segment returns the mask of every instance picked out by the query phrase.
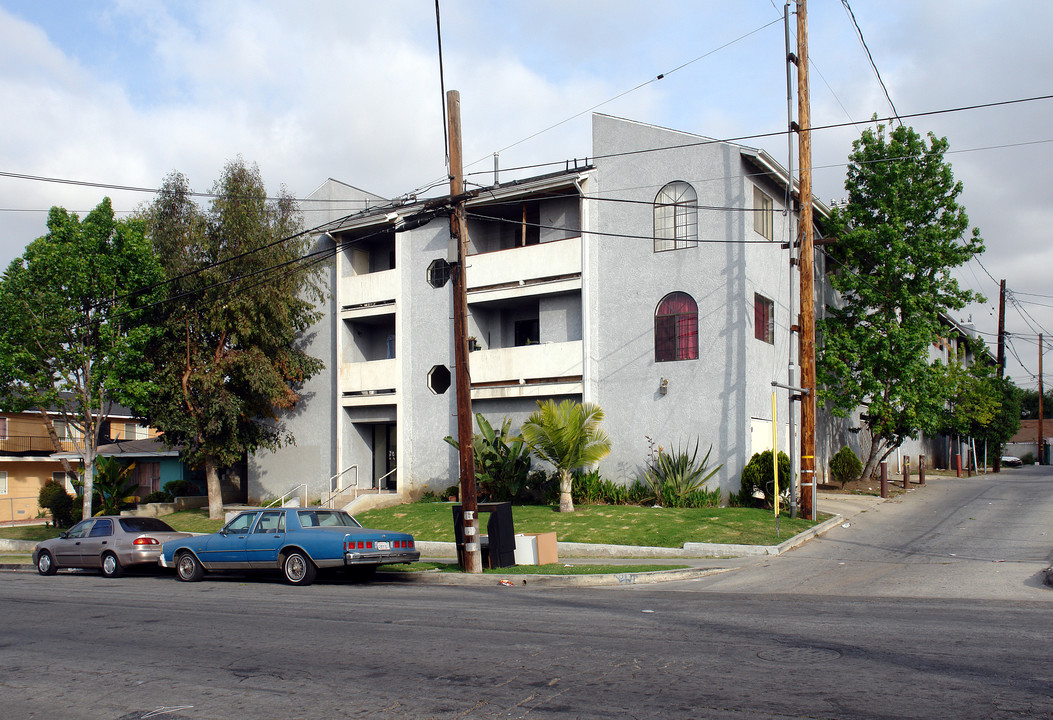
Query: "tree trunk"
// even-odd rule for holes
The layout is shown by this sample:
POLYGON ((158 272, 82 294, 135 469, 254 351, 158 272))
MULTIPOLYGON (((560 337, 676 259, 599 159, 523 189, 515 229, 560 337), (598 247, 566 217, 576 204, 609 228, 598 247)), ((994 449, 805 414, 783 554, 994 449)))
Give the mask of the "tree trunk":
POLYGON ((861 478, 870 479, 875 474, 881 461, 883 461, 895 448, 887 445, 886 441, 879 438, 873 438, 870 451, 861 478))
POLYGON ((206 456, 204 462, 207 485, 208 502, 209 512, 209 518, 213 520, 224 518, 222 494, 218 470, 215 459, 211 456, 206 456))
POLYGON ((85 456, 90 453, 85 453, 84 462, 83 488, 83 520, 92 517, 92 511, 94 463, 94 454, 90 460, 85 456))
POLYGON ((571 490, 572 488, 572 476, 569 470, 560 469, 560 491, 559 512, 574 512, 571 490))

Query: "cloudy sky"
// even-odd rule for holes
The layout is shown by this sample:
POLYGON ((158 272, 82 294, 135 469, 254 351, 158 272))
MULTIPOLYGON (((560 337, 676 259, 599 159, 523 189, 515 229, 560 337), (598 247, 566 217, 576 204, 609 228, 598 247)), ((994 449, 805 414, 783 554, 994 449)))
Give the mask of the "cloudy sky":
MULTIPOLYGON (((434 0, 299 2, 181 2, 0 0, 0 95, 4 100, 4 139, 0 146, 0 267, 20 255, 25 244, 44 233, 47 209, 55 205, 86 212, 108 194, 118 211, 132 211, 151 194, 103 187, 156 188, 173 169, 185 172, 196 190, 208 190, 226 161, 239 155, 258 163, 269 186, 304 197, 330 176, 389 198, 426 187, 446 176, 434 0), (83 184, 48 182, 30 178, 73 180, 83 184)), ((492 170, 495 151, 503 168, 589 156, 591 110, 722 139, 778 133, 787 127, 782 5, 772 0, 702 0, 678 3, 606 0, 440 0, 445 88, 461 91, 465 155, 477 172, 492 170)), ((1036 100, 980 109, 944 111, 1051 95, 1053 4, 1042 0, 855 0, 849 4, 895 108, 917 130, 948 137, 955 174, 964 184, 963 203, 988 244, 986 255, 961 270, 961 282, 990 298, 960 313, 992 342, 997 328, 997 279, 1006 279, 1015 301, 1007 308, 1007 328, 1013 333, 1008 371, 1020 387, 1034 387, 1038 366, 1037 333, 1053 330, 1053 172, 1053 100, 1036 100)), ((845 124, 893 114, 847 8, 841 0, 810 0, 809 9, 813 126, 845 124)), ((844 163, 861 125, 817 131, 813 140, 816 194, 825 201, 843 196, 844 163)), ((765 149, 786 165, 784 136, 742 141, 765 149)))

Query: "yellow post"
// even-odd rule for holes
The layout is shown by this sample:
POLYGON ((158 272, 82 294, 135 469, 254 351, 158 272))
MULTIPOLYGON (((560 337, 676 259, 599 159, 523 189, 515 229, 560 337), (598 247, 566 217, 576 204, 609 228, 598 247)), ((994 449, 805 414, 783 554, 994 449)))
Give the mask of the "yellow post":
POLYGON ((778 431, 777 420, 776 392, 773 391, 772 396, 773 432, 773 446, 772 451, 773 459, 774 497, 775 517, 778 517, 780 504, 779 497, 778 467, 777 438, 778 431))

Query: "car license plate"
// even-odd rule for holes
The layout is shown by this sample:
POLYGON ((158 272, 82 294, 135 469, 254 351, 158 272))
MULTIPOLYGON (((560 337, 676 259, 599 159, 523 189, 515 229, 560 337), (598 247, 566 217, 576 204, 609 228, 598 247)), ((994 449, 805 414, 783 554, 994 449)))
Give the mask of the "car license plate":
POLYGON ((380 550, 391 550, 391 545, 390 541, 376 541, 375 544, 375 549, 380 550))

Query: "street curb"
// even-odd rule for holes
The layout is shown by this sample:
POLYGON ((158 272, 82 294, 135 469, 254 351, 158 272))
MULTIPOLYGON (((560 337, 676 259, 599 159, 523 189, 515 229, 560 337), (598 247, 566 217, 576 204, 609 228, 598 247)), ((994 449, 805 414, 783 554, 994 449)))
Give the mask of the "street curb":
POLYGON ((682 580, 690 580, 731 571, 738 568, 689 568, 684 569, 608 574, 576 575, 562 575, 516 574, 503 577, 496 573, 484 574, 447 573, 434 570, 415 572, 389 572, 379 571, 375 577, 376 582, 457 586, 499 586, 503 583, 511 583, 511 587, 529 586, 540 587, 593 587, 639 585, 682 580))

